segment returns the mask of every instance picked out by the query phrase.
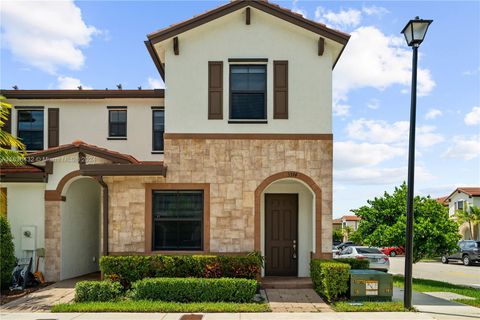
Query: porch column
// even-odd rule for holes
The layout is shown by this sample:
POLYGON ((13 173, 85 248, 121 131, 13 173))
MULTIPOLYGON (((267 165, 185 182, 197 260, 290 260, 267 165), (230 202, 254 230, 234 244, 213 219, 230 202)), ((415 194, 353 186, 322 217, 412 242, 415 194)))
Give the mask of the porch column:
POLYGON ((45 201, 45 273, 45 277, 46 281, 60 281, 61 261, 61 201, 45 201))

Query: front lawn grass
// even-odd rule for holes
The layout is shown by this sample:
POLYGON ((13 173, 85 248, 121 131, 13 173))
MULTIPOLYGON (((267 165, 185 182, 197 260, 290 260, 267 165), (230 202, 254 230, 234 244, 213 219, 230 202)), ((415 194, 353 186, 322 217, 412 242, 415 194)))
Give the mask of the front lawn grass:
POLYGON ((403 303, 399 301, 393 302, 376 302, 366 301, 361 303, 360 301, 361 305, 352 305, 347 302, 336 302, 330 306, 337 312, 402 312, 409 311, 404 308, 403 303))
MULTIPOLYGON (((475 300, 458 299, 454 301, 473 306, 480 307, 480 290, 478 289, 448 283, 439 281, 423 279, 413 279, 413 285, 412 287, 414 291, 423 292, 451 292, 470 297, 475 298, 475 300)), ((403 287, 404 276, 394 275, 394 285, 398 287, 403 287)))
POLYGON ((263 312, 271 312, 267 303, 232 303, 220 302, 198 303, 182 303, 144 300, 135 301, 127 300, 123 301, 107 302, 87 302, 56 305, 52 307, 51 312, 59 313, 70 312, 151 312, 174 313, 195 313, 199 312, 204 313, 216 313, 223 312, 227 313, 263 312))

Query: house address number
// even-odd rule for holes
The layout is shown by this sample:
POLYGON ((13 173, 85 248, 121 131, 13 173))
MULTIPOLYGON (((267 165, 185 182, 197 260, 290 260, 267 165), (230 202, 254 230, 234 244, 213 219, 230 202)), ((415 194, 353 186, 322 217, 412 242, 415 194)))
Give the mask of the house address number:
POLYGON ((287 174, 288 177, 296 177, 298 176, 298 172, 292 171, 288 171, 287 174))

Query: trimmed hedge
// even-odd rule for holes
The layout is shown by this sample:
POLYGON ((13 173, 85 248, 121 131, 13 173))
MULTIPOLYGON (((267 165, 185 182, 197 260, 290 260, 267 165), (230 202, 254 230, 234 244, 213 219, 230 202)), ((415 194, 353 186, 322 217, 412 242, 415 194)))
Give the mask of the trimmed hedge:
POLYGON ((13 239, 9 222, 5 216, 0 216, 0 287, 4 289, 8 288, 12 282, 12 272, 16 264, 16 259, 14 255, 14 248, 13 239))
POLYGON ((351 269, 369 269, 369 261, 366 259, 345 258, 339 258, 335 260, 335 261, 348 264, 350 265, 351 269))
POLYGON ((257 289, 257 284, 256 280, 225 278, 214 279, 198 278, 149 278, 133 282, 131 296, 133 300, 155 300, 181 302, 248 302, 252 301, 257 289))
POLYGON ((328 302, 332 302, 345 295, 348 291, 349 285, 348 286, 350 265, 333 260, 320 260, 312 259, 310 265, 311 278, 316 292, 325 297, 328 302))
POLYGON ((79 281, 75 286, 75 302, 98 302, 113 301, 119 298, 122 294, 122 288, 121 284, 117 282, 107 281, 79 281))
POLYGON ((105 256, 100 259, 100 268, 106 278, 116 281, 120 281, 125 288, 129 288, 133 282, 146 278, 152 278, 167 277, 174 278, 178 277, 211 278, 223 278, 221 277, 255 279, 259 275, 263 262, 262 257, 257 253, 251 253, 244 256, 217 256, 197 255, 185 256, 175 255, 131 256, 105 256))

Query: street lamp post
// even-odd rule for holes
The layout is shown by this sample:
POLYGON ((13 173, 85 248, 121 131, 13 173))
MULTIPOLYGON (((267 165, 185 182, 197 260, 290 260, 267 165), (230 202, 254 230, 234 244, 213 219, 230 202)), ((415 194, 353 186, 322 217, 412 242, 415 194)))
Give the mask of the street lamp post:
POLYGON ((412 308, 412 274, 413 252, 413 235, 414 215, 413 211, 414 189, 414 176, 415 154, 415 137, 416 115, 417 69, 418 49, 424 38, 429 26, 433 20, 424 20, 417 17, 413 20, 410 20, 401 32, 405 37, 408 46, 411 46, 413 50, 412 73, 410 122, 409 145, 408 167, 407 190, 407 210, 406 214, 407 218, 406 227, 405 265, 404 292, 404 304, 405 308, 412 308))

